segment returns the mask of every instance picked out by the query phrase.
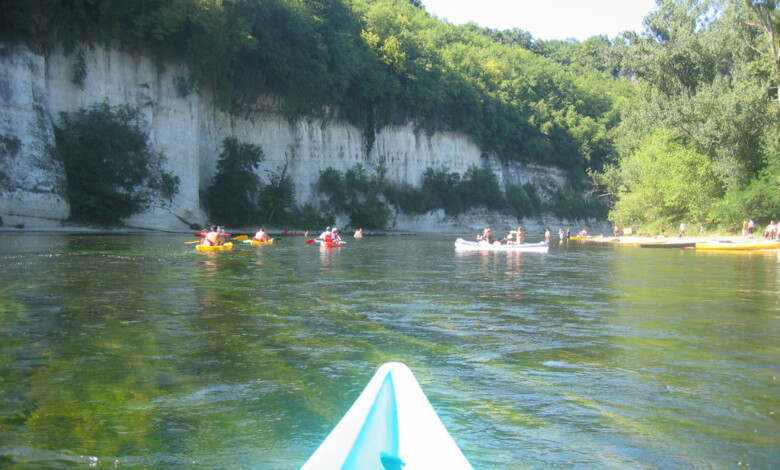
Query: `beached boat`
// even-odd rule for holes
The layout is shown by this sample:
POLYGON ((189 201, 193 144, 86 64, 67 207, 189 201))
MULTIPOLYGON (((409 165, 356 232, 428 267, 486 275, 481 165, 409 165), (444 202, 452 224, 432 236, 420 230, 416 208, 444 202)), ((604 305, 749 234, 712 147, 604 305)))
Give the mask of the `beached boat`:
POLYGON ((517 245, 507 244, 491 244, 484 242, 471 241, 458 238, 455 242, 455 249, 462 251, 492 251, 515 252, 549 252, 549 244, 545 242, 531 243, 525 243, 517 245))
POLYGON ((752 240, 754 241, 739 242, 721 241, 701 242, 694 244, 697 250, 769 250, 773 250, 780 249, 780 240, 752 240))
POLYGON ((409 368, 401 363, 386 363, 380 367, 350 409, 303 466, 300 470, 343 470, 347 469, 372 470, 428 470, 433 469, 468 470, 472 467, 444 426, 409 368))
POLYGON ((597 238, 597 236, 572 236, 568 239, 575 241, 593 240, 597 238))
POLYGON ((696 246, 696 242, 691 242, 673 241, 662 240, 664 241, 654 241, 639 243, 639 246, 643 248, 693 248, 696 246))

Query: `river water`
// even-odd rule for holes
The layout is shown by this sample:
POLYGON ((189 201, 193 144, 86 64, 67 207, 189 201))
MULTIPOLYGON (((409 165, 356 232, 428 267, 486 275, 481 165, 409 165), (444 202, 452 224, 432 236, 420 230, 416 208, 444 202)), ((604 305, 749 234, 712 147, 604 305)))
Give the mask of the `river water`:
POLYGON ((287 237, 271 247, 240 246, 228 253, 197 253, 185 236, 0 235, 0 468, 193 468, 298 469, 346 411, 379 366, 388 361, 402 361, 411 368, 446 427, 476 469, 539 468, 775 468, 780 460, 780 261, 779 252, 721 253, 575 242, 552 246, 549 254, 456 253, 453 238, 428 235, 367 237, 339 249, 322 250, 298 237, 287 237))

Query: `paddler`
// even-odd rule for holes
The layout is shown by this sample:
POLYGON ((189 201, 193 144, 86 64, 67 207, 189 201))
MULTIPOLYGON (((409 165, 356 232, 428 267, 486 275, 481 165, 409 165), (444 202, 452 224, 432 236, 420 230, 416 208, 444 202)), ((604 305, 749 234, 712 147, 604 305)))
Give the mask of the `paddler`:
POLYGON ((218 246, 222 244, 223 240, 215 226, 212 226, 209 233, 201 240, 201 244, 205 246, 218 246))
POLYGON ((267 242, 271 239, 270 238, 263 228, 260 228, 253 238, 252 240, 254 241, 261 242, 267 242))
POLYGON ((325 240, 327 235, 331 234, 331 227, 328 226, 317 238, 317 239, 321 240, 325 240))
POLYGON ((488 227, 487 227, 483 230, 483 234, 477 236, 477 240, 480 241, 484 241, 488 243, 489 244, 493 244, 495 243, 500 244, 500 241, 494 239, 492 231, 492 229, 488 227))
POLYGON ((331 231, 331 240, 330 238, 331 243, 339 243, 343 240, 339 237, 338 228, 334 227, 331 231))

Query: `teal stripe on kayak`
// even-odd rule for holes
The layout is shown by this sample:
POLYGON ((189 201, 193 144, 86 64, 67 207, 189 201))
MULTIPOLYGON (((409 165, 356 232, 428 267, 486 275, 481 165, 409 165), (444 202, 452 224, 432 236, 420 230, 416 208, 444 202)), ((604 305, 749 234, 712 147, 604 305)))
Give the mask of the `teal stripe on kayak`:
POLYGON ((383 461, 401 461, 397 458, 399 450, 399 429, 396 396, 392 377, 392 373, 388 373, 384 380, 382 385, 350 452, 341 470, 384 470, 383 461))

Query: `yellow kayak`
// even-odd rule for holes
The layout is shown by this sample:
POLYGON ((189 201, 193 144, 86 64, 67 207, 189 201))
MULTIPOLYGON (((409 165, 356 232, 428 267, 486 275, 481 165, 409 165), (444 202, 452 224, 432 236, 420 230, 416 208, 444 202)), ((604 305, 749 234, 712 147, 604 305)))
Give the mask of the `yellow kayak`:
POLYGON ((274 243, 274 239, 270 239, 270 240, 263 242, 258 241, 254 240, 246 240, 242 243, 246 244, 249 244, 253 246, 264 245, 271 245, 274 243))
POLYGON ((780 249, 780 240, 775 241, 755 240, 757 241, 737 242, 714 241, 710 242, 700 242, 695 244, 696 250, 767 250, 780 249))
POLYGON ((200 244, 196 245, 196 250, 204 252, 230 251, 233 249, 233 242, 228 242, 224 244, 217 246, 208 246, 200 244))
POLYGON ((570 239, 571 240, 577 241, 578 240, 593 240, 597 238, 597 236, 571 236, 570 239))

